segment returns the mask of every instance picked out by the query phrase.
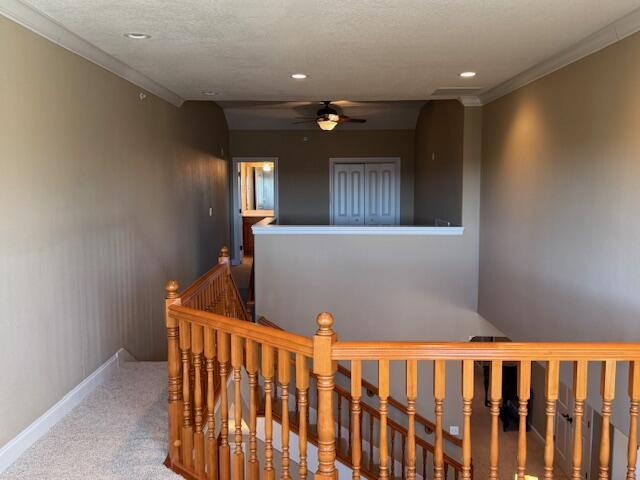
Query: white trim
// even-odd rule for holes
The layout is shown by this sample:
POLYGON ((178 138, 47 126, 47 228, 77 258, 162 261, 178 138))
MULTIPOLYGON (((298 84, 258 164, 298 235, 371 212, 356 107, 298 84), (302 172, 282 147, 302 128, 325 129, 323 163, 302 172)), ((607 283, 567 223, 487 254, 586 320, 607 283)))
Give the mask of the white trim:
POLYGON ((238 185, 238 166, 240 163, 255 162, 274 162, 274 213, 277 218, 279 210, 278 165, 278 157, 232 157, 232 184, 231 193, 232 197, 231 201, 233 212, 233 241, 231 255, 231 261, 232 265, 239 265, 243 256, 240 250, 242 243, 242 217, 240 213, 241 205, 240 205, 238 185))
POLYGON ((256 224, 252 226, 253 235, 374 235, 398 235, 447 235, 451 236, 462 235, 464 232, 464 227, 444 227, 422 226, 360 226, 338 225, 260 225, 256 224))
POLYGON ((522 72, 508 80, 480 94, 479 97, 482 104, 486 104, 566 66, 633 34, 640 31, 640 8, 639 8, 587 37, 570 47, 540 63, 522 72))
POLYGON ((184 99, 170 90, 121 61, 85 40, 43 13, 17 0, 1 0, 0 5, 0 14, 58 45, 98 65, 116 75, 152 93, 178 107, 182 105, 184 99))
POLYGON ((133 356, 122 347, 117 352, 37 419, 0 449, 0 474, 5 470, 31 446, 72 410, 113 372, 120 367, 123 362, 135 360, 133 356))
POLYGON ((459 102, 464 106, 467 107, 478 107, 483 105, 482 101, 481 100, 478 96, 472 95, 464 95, 466 96, 462 96, 458 97, 459 102))
POLYGON ((400 206, 401 196, 400 192, 401 186, 401 157, 331 157, 329 160, 329 200, 330 223, 332 226, 334 222, 333 215, 333 188, 334 170, 335 164, 363 164, 386 163, 394 163, 395 189, 396 210, 395 215, 396 225, 400 224, 400 206))

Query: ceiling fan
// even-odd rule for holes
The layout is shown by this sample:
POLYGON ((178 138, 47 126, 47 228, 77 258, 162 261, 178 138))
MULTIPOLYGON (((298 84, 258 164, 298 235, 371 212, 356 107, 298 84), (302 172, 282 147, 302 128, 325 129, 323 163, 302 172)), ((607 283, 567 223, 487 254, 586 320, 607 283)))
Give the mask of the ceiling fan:
POLYGON ((316 117, 302 118, 295 122, 293 124, 312 123, 316 123, 322 130, 329 131, 334 129, 338 124, 345 123, 366 123, 365 119, 352 118, 345 115, 339 114, 337 110, 331 107, 331 101, 323 101, 324 106, 317 111, 316 117))

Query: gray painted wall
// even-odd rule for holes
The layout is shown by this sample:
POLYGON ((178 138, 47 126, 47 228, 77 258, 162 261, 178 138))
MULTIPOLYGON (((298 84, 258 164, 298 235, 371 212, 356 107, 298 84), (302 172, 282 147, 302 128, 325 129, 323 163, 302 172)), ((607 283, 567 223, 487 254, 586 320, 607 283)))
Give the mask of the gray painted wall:
POLYGON ((149 94, 143 102, 138 99, 140 89, 0 16, 0 215, 3 224, 0 239, 0 277, 2 386, 0 396, 0 446, 17 434, 123 346, 140 359, 164 358, 163 283, 173 277, 186 284, 215 262, 218 247, 228 241, 228 166, 220 157, 221 149, 228 150, 228 133, 223 113, 215 104, 185 104, 180 110, 149 94), (213 207, 214 217, 208 217, 208 206, 213 207))
MULTIPOLYGON (((640 218, 638 211, 640 204, 640 36, 636 34, 520 89, 484 107, 479 312, 514 340, 640 341, 640 218)), ((614 423, 627 430, 626 369, 620 366, 618 378, 618 397, 614 406, 614 423)), ((598 408, 598 367, 594 365, 590 379, 591 402, 598 408)))
POLYGON ((422 107, 417 121, 415 138, 414 219, 416 224, 434 225, 436 219, 447 221, 454 225, 461 225, 462 219, 463 159, 463 145, 465 109, 459 101, 455 100, 429 101, 422 107))
POLYGON ((253 156, 278 157, 279 220, 284 223, 293 224, 329 224, 329 212, 329 157, 401 157, 401 224, 413 224, 414 131, 410 130, 350 131, 340 131, 338 127, 335 131, 327 132, 318 130, 302 131, 231 131, 231 149, 233 157, 249 157, 253 156))

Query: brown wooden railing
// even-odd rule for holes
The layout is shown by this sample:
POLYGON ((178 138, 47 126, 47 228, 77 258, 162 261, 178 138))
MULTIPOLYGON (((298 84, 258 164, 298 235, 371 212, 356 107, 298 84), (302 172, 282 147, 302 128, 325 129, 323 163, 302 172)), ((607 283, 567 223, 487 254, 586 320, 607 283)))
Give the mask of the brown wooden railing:
POLYGON ((637 424, 640 395, 640 344, 624 343, 444 343, 415 342, 338 342, 330 313, 321 313, 316 320, 318 330, 312 338, 249 322, 223 256, 223 262, 179 296, 176 282, 167 283, 166 320, 168 338, 169 442, 168 466, 188 479, 241 479, 246 477, 272 479, 276 477, 273 440, 274 411, 281 423, 280 478, 290 478, 293 464, 289 454, 291 427, 298 432, 300 456, 295 459, 300 479, 308 474, 307 446, 313 435, 318 448, 318 466, 313 479, 321 480, 337 478, 336 460, 348 456, 354 478, 446 478, 446 465, 457 461, 446 456, 443 418, 446 396, 446 365, 453 362, 460 365, 463 426, 459 478, 471 480, 471 406, 474 395, 474 361, 490 361, 490 408, 489 464, 487 471, 475 472, 477 478, 524 478, 527 464, 526 422, 531 385, 531 367, 533 360, 546 364, 544 479, 554 478, 554 424, 561 362, 570 362, 574 372, 573 394, 575 426, 572 459, 572 479, 582 478, 583 465, 588 461, 582 451, 582 419, 585 408, 589 362, 601 362, 602 433, 599 439, 598 479, 609 479, 611 406, 615 395, 616 365, 629 362, 628 394, 630 399, 627 480, 636 479, 637 424), (518 363, 519 424, 516 472, 499 472, 499 416, 502 393, 502 364, 508 361, 518 363), (432 448, 416 436, 416 403, 418 399, 418 363, 424 361, 433 362, 434 440, 432 448), (396 360, 405 364, 407 427, 389 419, 389 366, 396 360), (379 407, 373 408, 362 401, 362 361, 377 362, 379 407), (378 456, 375 468, 363 463, 363 415, 377 419, 376 431, 364 436, 377 442, 378 456), (310 379, 316 384, 317 426, 312 435, 308 422, 310 379), (341 442, 339 404, 348 403, 351 440, 341 442), (257 415, 262 391, 264 395, 264 448, 257 452, 257 415), (336 387, 337 362, 349 362, 351 387, 336 387), (229 412, 226 383, 230 366, 232 374, 233 412, 229 412), (393 459, 396 451, 402 452, 402 472, 396 472, 393 459), (242 419, 248 423, 248 449, 243 446, 242 419), (432 457, 433 471, 427 471, 426 455, 417 453, 422 448, 432 457), (242 376, 248 379, 248 399, 242 400, 242 376), (289 400, 295 396, 295 414, 289 413, 289 400), (229 433, 229 415, 233 415, 235 428, 229 433), (219 403, 219 422, 216 426, 216 404, 219 403), (274 396, 276 381, 280 393, 274 396), (265 459, 260 466, 258 452, 265 459), (395 439, 405 439, 396 447, 395 439))
MULTIPOLYGON (((349 369, 338 364, 336 373, 348 379, 351 383, 351 391, 355 390, 360 398, 357 403, 351 393, 338 384, 334 384, 334 392, 336 428, 336 457, 348 466, 353 468, 351 455, 356 431, 359 439, 367 438, 359 468, 362 476, 372 479, 378 478, 378 465, 374 449, 374 439, 380 423, 380 414, 377 408, 362 398, 361 392, 366 391, 368 395, 378 397, 378 387, 361 377, 360 387, 352 385, 355 378, 362 376, 358 371, 354 377, 349 369), (366 416, 367 422, 361 421, 359 415, 366 416), (343 434, 343 424, 349 434, 343 434), (358 422, 354 424, 356 417, 358 422)), ((389 456, 390 474, 392 478, 407 478, 406 451, 408 432, 404 426, 388 418, 389 436, 389 456), (401 465, 396 472, 396 460, 401 465)), ((433 461, 434 449, 433 444, 416 432, 416 469, 425 479, 427 474, 427 465, 433 461)), ((416 424, 423 426, 426 433, 431 434, 435 431, 435 424, 417 413, 393 397, 388 396, 388 405, 407 417, 412 413, 416 424)), ((444 462, 445 478, 457 479, 462 471, 461 463, 444 453, 444 462)), ((443 440, 458 447, 462 447, 462 440, 443 429, 443 440)), ((258 324, 281 330, 282 328, 264 317, 259 317, 258 324)), ((315 425, 310 425, 308 437, 313 443, 317 442, 315 425)), ((309 408, 317 411, 316 397, 311 397, 309 408)), ((292 424, 292 429, 297 432, 297 424, 292 424)), ((315 379, 315 374, 310 373, 311 379, 315 379)), ((279 410, 277 410, 276 419, 279 419, 279 410)), ((277 384, 275 392, 277 398, 277 384)))

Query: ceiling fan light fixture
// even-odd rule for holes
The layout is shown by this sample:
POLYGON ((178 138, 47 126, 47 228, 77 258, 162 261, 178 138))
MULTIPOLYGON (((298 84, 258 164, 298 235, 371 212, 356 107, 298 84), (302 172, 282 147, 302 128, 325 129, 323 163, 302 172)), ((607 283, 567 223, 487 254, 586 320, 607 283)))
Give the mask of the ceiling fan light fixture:
POLYGON ((328 118, 317 119, 317 124, 322 130, 326 131, 330 131, 334 129, 337 125, 337 121, 328 118))

